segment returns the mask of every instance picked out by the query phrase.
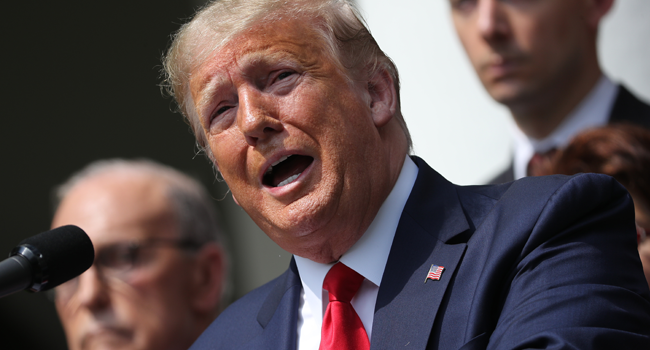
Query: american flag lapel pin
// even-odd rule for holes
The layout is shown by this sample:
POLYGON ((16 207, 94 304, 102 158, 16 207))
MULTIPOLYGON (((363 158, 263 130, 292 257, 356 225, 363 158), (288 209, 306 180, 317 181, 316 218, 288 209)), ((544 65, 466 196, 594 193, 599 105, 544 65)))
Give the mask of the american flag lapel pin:
POLYGON ((436 281, 440 280, 441 275, 445 268, 443 266, 439 266, 432 264, 430 268, 424 283, 426 284, 426 282, 430 279, 434 281, 436 281))

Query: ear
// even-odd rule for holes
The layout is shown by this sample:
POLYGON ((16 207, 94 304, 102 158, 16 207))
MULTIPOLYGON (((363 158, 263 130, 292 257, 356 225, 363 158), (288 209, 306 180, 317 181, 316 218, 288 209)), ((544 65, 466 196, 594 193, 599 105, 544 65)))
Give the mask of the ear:
POLYGON ((600 23, 604 16, 609 12, 613 5, 614 0, 588 0, 589 4, 588 16, 587 18, 589 26, 594 30, 597 30, 600 23))
POLYGON ((381 127, 387 124, 392 118, 397 110, 398 98, 393 79, 385 67, 381 67, 371 76, 367 86, 370 97, 370 106, 374 123, 377 128, 381 127))
POLYGON ((192 272, 194 280, 193 279, 194 286, 193 297, 191 302, 195 311, 202 314, 213 314, 219 307, 225 287, 227 275, 227 261, 222 247, 214 243, 209 243, 204 245, 197 254, 196 259, 196 265, 192 272))

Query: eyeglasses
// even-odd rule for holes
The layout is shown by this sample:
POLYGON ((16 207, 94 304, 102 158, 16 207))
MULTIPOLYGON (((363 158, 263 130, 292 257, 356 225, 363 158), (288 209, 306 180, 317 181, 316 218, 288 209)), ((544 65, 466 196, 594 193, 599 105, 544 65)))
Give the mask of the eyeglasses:
MULTIPOLYGON (((151 263, 155 258, 151 248, 167 246, 188 251, 196 251, 201 248, 202 244, 184 239, 164 238, 150 238, 145 240, 135 241, 129 241, 117 242, 97 249, 95 256, 94 266, 103 279, 107 279, 116 278, 128 283, 129 277, 135 272, 151 263)), ((79 276, 61 285, 56 288, 56 294, 64 298, 69 298, 76 292, 79 282, 79 276)))
POLYGON ((94 264, 106 274, 116 275, 130 271, 146 264, 152 258, 146 251, 153 247, 162 246, 166 245, 190 251, 198 250, 201 245, 187 240, 175 239, 152 238, 136 242, 119 242, 103 247, 96 252, 96 258, 94 264))

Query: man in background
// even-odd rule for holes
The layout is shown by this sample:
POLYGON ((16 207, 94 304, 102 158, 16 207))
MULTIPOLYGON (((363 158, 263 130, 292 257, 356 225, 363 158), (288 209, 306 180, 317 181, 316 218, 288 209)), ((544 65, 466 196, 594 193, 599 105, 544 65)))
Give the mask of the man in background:
POLYGON ((66 334, 68 345, 71 350, 99 349, 186 350, 218 314, 222 307, 226 280, 227 259, 223 249, 215 209, 207 192, 198 182, 171 168, 149 161, 104 160, 90 164, 59 187, 56 193, 58 203, 52 226, 74 224, 85 230, 93 242, 96 256, 94 265, 80 276, 56 288, 55 303, 66 334))
POLYGON ((235 302, 194 343, 192 350, 237 349, 359 350, 382 349, 486 349, 561 348, 570 349, 612 348, 622 343, 631 348, 650 348, 650 295, 637 253, 632 204, 625 190, 610 177, 595 174, 527 178, 501 186, 458 186, 451 184, 419 158, 410 155, 410 135, 400 111, 399 78, 394 64, 381 50, 352 5, 346 0, 221 0, 210 3, 176 34, 165 60, 168 86, 202 146, 228 185, 235 200, 276 244, 294 255, 287 272, 235 302))
POLYGON ((566 146, 572 137, 585 129, 620 122, 630 122, 650 128, 650 106, 640 101, 625 88, 612 82, 600 69, 597 51, 597 38, 599 25, 612 6, 614 0, 592 0, 576 1, 554 0, 530 1, 470 0, 449 0, 453 22, 461 42, 480 80, 493 99, 507 107, 513 116, 516 126, 513 130, 514 152, 511 166, 490 182, 501 183, 540 173, 556 149, 566 146))

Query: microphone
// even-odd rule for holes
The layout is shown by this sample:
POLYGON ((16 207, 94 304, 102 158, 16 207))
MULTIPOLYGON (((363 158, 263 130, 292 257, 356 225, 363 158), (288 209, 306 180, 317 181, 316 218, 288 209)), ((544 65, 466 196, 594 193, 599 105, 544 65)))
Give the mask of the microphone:
POLYGON ((91 240, 81 228, 71 225, 67 225, 30 237, 22 241, 11 252, 8 259, 0 262, 0 298, 25 289, 33 292, 46 291, 79 275, 88 269, 94 261, 94 249, 91 240))

